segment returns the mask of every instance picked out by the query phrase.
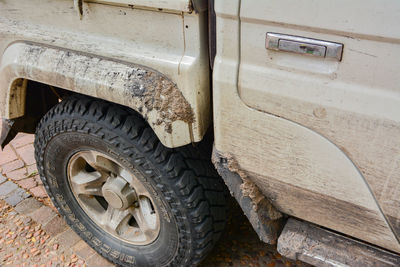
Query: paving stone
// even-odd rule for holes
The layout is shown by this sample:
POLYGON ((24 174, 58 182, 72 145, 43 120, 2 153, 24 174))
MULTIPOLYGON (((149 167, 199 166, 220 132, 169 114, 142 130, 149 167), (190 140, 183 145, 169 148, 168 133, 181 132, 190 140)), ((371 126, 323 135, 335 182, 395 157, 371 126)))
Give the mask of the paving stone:
POLYGON ((40 185, 31 189, 30 188, 30 192, 36 197, 41 198, 49 197, 48 196, 45 190, 43 185, 40 185))
POLYGON ((38 185, 43 185, 43 183, 39 175, 38 175, 34 177, 36 182, 37 182, 38 185))
POLYGON ((22 169, 15 170, 11 172, 9 172, 5 175, 9 178, 16 181, 19 180, 21 180, 27 178, 26 168, 20 168, 22 169))
POLYGON ((91 256, 97 253, 96 252, 96 251, 89 246, 84 240, 81 240, 72 248, 73 252, 74 253, 78 255, 78 256, 84 259, 88 259, 91 256))
POLYGON ((35 163, 34 165, 31 165, 27 166, 27 173, 31 176, 33 175, 37 175, 38 173, 37 167, 35 163))
POLYGON ((14 183, 10 181, 8 181, 0 185, 0 199, 2 199, 6 198, 8 194, 9 194, 13 191, 19 187, 14 183))
POLYGON ((32 144, 34 141, 34 135, 32 134, 28 134, 20 133, 10 142, 14 148, 18 148, 24 146, 28 144, 32 144))
POLYGON ((40 202, 33 198, 28 198, 18 204, 15 208, 16 211, 21 214, 27 214, 32 212, 40 208, 42 205, 40 202))
POLYGON ((0 151, 0 165, 4 165, 6 163, 14 161, 18 159, 17 155, 15 153, 9 145, 5 147, 3 151, 0 151))
POLYGON ((24 163, 23 161, 18 159, 18 160, 13 161, 5 164, 0 167, 2 167, 2 171, 3 173, 7 173, 21 168, 24 167, 24 163))
POLYGON ((59 216, 57 216, 55 217, 42 227, 42 229, 46 231, 46 233, 50 234, 51 235, 55 235, 67 230, 68 226, 65 222, 63 218, 59 216))
POLYGON ((1 221, 0 226, 0 266, 41 266, 61 266, 65 267, 70 266, 85 266, 84 259, 80 259, 72 251, 71 247, 59 248, 55 250, 52 241, 54 237, 42 230, 37 223, 32 220, 25 220, 29 218, 21 214, 17 214, 5 201, 0 201, 0 215, 1 221), (39 231, 40 234, 35 236, 33 233, 39 231), (69 264, 74 261, 74 265, 69 264))
POLYGON ((28 215, 33 219, 33 220, 40 224, 44 225, 50 221, 56 216, 57 216, 55 212, 50 208, 46 206, 43 206, 28 215))
MULTIPOLYGON (((70 228, 68 229, 62 233, 61 233, 57 236, 56 237, 54 241, 55 243, 59 243, 61 246, 69 248, 73 247, 76 244, 81 240, 83 240, 70 228)), ((101 266, 100 264, 99 266, 101 266)))
POLYGON ((5 177, 0 173, 0 184, 5 183, 3 182, 7 181, 7 178, 5 177))
POLYGON ((31 178, 27 178, 22 180, 16 181, 19 186, 27 190, 28 190, 37 186, 37 184, 36 180, 32 177, 31 178))
POLYGON ((15 206, 27 198, 31 196, 31 194, 27 192, 23 189, 22 188, 18 188, 9 194, 7 198, 5 198, 5 201, 10 205, 15 206))
POLYGON ((34 156, 34 149, 33 144, 29 144, 27 145, 26 145, 17 149, 17 152, 19 155, 27 165, 32 165, 36 163, 34 156))
POLYGON ((89 267, 101 266, 104 267, 109 267, 116 266, 114 265, 98 254, 94 254, 96 255, 92 255, 89 259, 86 260, 86 265, 89 267))

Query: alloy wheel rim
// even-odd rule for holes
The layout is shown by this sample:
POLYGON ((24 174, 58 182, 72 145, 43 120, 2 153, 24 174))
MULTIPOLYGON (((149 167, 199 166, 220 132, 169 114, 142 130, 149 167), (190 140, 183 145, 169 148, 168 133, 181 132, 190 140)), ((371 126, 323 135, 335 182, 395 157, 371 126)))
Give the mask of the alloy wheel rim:
POLYGON ((92 150, 88 150, 75 153, 68 162, 67 171, 69 184, 75 198, 83 210, 90 218, 96 224, 105 231, 118 239, 134 245, 147 245, 151 243, 158 237, 160 230, 160 218, 152 196, 141 181, 133 174, 112 158, 102 153, 92 150))

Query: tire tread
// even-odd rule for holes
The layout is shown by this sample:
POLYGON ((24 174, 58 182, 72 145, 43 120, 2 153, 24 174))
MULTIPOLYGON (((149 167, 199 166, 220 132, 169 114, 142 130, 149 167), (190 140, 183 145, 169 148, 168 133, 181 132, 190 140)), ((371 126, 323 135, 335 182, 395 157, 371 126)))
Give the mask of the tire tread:
MULTIPOLYGON (((227 200, 228 194, 224 184, 212 165, 209 151, 203 151, 198 147, 186 146, 182 148, 170 149, 163 146, 150 128, 139 115, 120 106, 105 101, 82 96, 72 96, 52 108, 42 119, 37 128, 35 142, 35 157, 38 164, 38 169, 44 185, 50 197, 57 208, 63 214, 51 192, 48 181, 44 175, 43 152, 48 141, 59 133, 69 131, 76 131, 94 135, 119 148, 125 152, 129 152, 131 147, 136 144, 135 148, 139 148, 147 156, 140 158, 134 153, 125 153, 130 157, 134 158, 135 162, 144 166, 159 165, 163 177, 158 177, 152 172, 153 179, 162 179, 157 186, 171 205, 171 209, 176 218, 186 218, 190 226, 189 231, 183 231, 178 252, 171 266, 196 265, 203 259, 215 244, 221 234, 227 215, 227 200), (108 130, 115 130, 115 135, 107 135, 103 129, 105 124, 95 124, 96 121, 106 121, 108 130), (122 144, 119 133, 123 133, 124 137, 132 143, 128 145, 122 144), (186 215, 181 214, 182 206, 186 211, 186 215), (167 183, 169 187, 162 184, 167 183)), ((102 255, 115 263, 120 264, 103 251, 97 250, 102 255)), ((83 233, 78 232, 84 240, 83 233)), ((68 220, 64 214, 64 218, 68 220)))

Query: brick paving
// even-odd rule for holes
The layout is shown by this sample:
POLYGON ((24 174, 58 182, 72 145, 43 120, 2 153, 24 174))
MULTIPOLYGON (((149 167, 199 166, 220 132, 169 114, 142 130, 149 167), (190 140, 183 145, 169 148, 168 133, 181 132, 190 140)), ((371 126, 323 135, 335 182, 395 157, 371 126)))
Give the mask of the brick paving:
MULTIPOLYGON (((33 196, 43 203, 49 203, 49 200, 38 174, 34 157, 34 148, 33 144, 34 140, 34 135, 28 134, 18 134, 4 149, 2 152, 0 149, 0 183, 4 183, 4 179, 8 179, 10 183, 13 183, 33 196)), ((7 186, 0 185, 0 198, 4 199, 9 192, 2 190, 7 190, 7 186)), ((11 186, 15 189, 15 185, 11 186)), ((1 121, 0 123, 0 130, 1 128, 1 121)))
POLYGON ((114 266, 99 255, 82 240, 75 232, 70 229, 56 211, 49 198, 38 175, 34 158, 33 135, 19 134, 0 154, 0 266, 74 266, 78 267, 89 266, 114 266))
MULTIPOLYGON (((46 193, 37 171, 34 158, 33 135, 19 134, 0 154, 0 266, 100 266, 105 267, 113 265, 99 255, 91 248, 71 229, 67 225, 57 212, 46 193)), ((232 217, 223 236, 208 258, 201 265, 202 267, 211 266, 266 266, 270 267, 289 266, 307 266, 299 262, 295 263, 284 259, 272 248, 260 241, 238 206, 234 204, 233 208, 232 217)))

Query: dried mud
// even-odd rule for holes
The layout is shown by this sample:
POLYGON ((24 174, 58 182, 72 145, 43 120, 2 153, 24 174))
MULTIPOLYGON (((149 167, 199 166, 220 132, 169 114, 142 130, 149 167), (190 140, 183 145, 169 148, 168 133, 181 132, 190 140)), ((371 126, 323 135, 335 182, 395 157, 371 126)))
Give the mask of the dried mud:
POLYGON ((266 211, 270 220, 274 220, 281 219, 282 215, 270 202, 263 194, 260 190, 255 184, 255 183, 251 181, 247 174, 241 169, 237 161, 230 155, 226 157, 227 161, 227 165, 230 171, 238 174, 244 182, 240 186, 243 196, 249 197, 252 201, 252 203, 256 212, 262 211, 264 214, 266 211))

